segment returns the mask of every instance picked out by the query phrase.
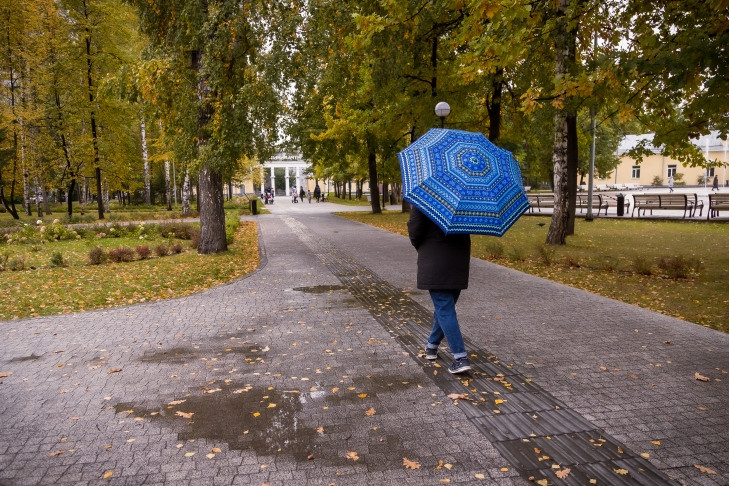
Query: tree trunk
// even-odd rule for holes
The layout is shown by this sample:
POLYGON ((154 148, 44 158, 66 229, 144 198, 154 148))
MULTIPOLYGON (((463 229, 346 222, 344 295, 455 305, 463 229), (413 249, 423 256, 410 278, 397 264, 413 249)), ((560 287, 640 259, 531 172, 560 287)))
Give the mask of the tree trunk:
POLYGON ((206 163, 200 174, 198 198, 200 217, 200 239, 197 253, 204 254, 216 253, 227 250, 225 227, 225 216, 223 208, 223 191, 224 187, 221 173, 213 172, 206 163))
POLYGON ((146 126, 144 118, 142 118, 140 124, 141 143, 143 163, 144 191, 144 201, 147 206, 151 205, 151 195, 150 172, 150 168, 148 156, 146 133, 146 126))
POLYGON ((181 197, 182 201, 182 214, 186 216, 190 215, 191 212, 190 207, 190 196, 191 186, 189 177, 189 173, 186 167, 183 182, 182 193, 181 197))
POLYGON ((372 136, 368 135, 366 140, 368 152, 369 183, 370 187, 372 214, 379 214, 382 212, 380 204, 377 176, 376 157, 376 148, 374 140, 372 140, 372 136))
POLYGON ((496 143, 500 136, 501 112, 503 84, 504 86, 503 75, 503 68, 498 68, 494 74, 492 81, 492 95, 491 100, 487 107, 489 119, 489 140, 494 143, 496 143))
POLYGON ((576 208, 577 173, 578 163, 578 153, 577 118, 577 114, 569 114, 566 119, 567 127, 567 184, 568 206, 568 219, 566 235, 574 235, 576 208))
POLYGON ((84 16, 87 23, 85 29, 86 36, 85 38, 87 69, 87 80, 90 114, 92 141, 96 182, 98 214, 98 219, 104 219, 104 210, 102 202, 102 187, 100 161, 95 111, 94 107, 95 103, 93 79, 93 67, 91 49, 91 30, 89 26, 91 22, 86 4, 86 0, 83 0, 84 16))

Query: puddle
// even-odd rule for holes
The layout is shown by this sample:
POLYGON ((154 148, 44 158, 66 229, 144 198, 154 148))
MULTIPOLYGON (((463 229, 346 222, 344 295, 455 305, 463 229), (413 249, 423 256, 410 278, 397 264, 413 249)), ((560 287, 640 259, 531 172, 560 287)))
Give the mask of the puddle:
POLYGON ((18 357, 10 359, 9 362, 21 362, 37 360, 41 358, 41 356, 35 355, 33 352, 31 355, 22 357, 18 357))
POLYGON ((162 350, 146 353, 141 359, 142 362, 149 363, 158 363, 181 364, 187 363, 196 359, 198 351, 187 348, 183 348, 179 347, 166 350, 162 350))
POLYGON ((300 287, 292 288, 291 290, 300 292, 309 293, 321 294, 345 289, 345 287, 341 285, 319 285, 317 286, 304 287, 300 287))
POLYGON ((297 392, 277 391, 237 384, 221 385, 222 389, 217 392, 214 384, 209 386, 213 389, 204 394, 200 389, 194 389, 195 395, 177 400, 174 405, 164 404, 157 409, 145 409, 129 403, 119 403, 114 407, 117 414, 124 413, 147 419, 177 431, 179 440, 207 439, 213 442, 225 442, 231 450, 253 449, 258 455, 269 455, 283 452, 291 455, 298 461, 306 461, 314 445, 315 430, 301 425, 296 414, 302 409, 302 402, 297 392))

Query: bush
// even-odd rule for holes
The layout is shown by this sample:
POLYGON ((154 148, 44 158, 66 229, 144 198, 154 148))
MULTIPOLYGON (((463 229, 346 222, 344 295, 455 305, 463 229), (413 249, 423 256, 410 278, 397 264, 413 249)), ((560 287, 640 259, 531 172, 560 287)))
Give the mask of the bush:
POLYGON ((23 271, 26 267, 26 260, 22 257, 13 257, 7 262, 6 266, 8 270, 15 271, 23 271))
POLYGON ((157 226, 154 224, 150 225, 146 225, 145 223, 141 223, 135 227, 134 225, 130 226, 130 234, 137 238, 141 240, 147 240, 152 239, 158 235, 157 226))
POLYGON ((55 252, 51 255, 50 262, 51 266, 56 267, 63 267, 67 266, 67 263, 63 256, 60 252, 55 252))
POLYGON ((88 258, 89 264, 94 265, 98 265, 103 263, 107 260, 107 256, 103 249, 97 246, 90 250, 88 254, 88 258))
POLYGON ((190 240, 190 244, 191 248, 196 249, 198 248, 200 239, 200 231, 198 228, 193 234, 190 240))
POLYGON ((547 245, 541 245, 537 247, 537 252, 540 259, 544 265, 549 266, 555 262, 556 252, 555 250, 547 245))
POLYGON ((577 255, 568 254, 565 257, 565 264, 570 267, 573 268, 579 268, 581 267, 581 263, 579 257, 575 256, 577 255))
POLYGON ((644 257, 639 255, 634 258, 633 263, 633 271, 638 274, 647 276, 652 275, 653 272, 651 263, 644 257))
POLYGON ((687 258, 681 255, 673 257, 663 257, 658 262, 658 267, 669 277, 675 279, 687 279, 700 272, 702 265, 701 260, 694 258, 687 258))
POLYGON ((45 226, 41 226, 40 230, 43 240, 48 241, 57 241, 64 240, 79 239, 80 235, 73 230, 60 223, 58 219, 56 219, 50 224, 45 226))
POLYGON ((226 232, 226 241, 228 244, 232 244, 234 240, 234 236, 240 224, 240 220, 238 215, 227 215, 225 220, 226 232))
POLYGON ((521 262, 527 259, 524 251, 520 248, 516 247, 514 247, 510 249, 509 256, 510 260, 514 262, 521 262))
POLYGON ((134 251, 128 247, 123 246, 108 251, 108 257, 112 262, 130 262, 134 260, 134 251))
POLYGON ((151 252, 149 246, 145 245, 138 245, 135 250, 140 259, 143 260, 147 259, 150 256, 151 252))
POLYGON ((486 251, 489 259, 495 260, 503 257, 505 249, 502 243, 497 241, 495 242, 490 242, 486 244, 486 251))
POLYGON ((651 183, 652 186, 662 186, 663 184, 663 179, 659 176, 654 176, 654 177, 651 183))
POLYGON ((6 253, 0 256, 0 271, 4 271, 8 269, 7 267, 7 263, 10 257, 10 253, 6 253))
POLYGON ((158 231, 163 237, 170 238, 174 238, 186 240, 191 240, 195 232, 200 230, 195 225, 188 223, 163 223, 158 225, 158 231))
POLYGON ((170 249, 171 248, 166 245, 157 245, 155 248, 155 252, 158 257, 162 257, 166 256, 170 254, 170 249))
POLYGON ((177 242, 170 247, 171 252, 175 254, 179 254, 182 253, 183 249, 183 247, 181 243, 177 242))

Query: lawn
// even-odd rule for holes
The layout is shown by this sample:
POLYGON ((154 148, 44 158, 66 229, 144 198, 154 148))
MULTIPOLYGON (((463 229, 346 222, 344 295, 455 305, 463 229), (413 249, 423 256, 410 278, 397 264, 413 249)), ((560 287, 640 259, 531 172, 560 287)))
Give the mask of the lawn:
MULTIPOLYGON (((35 236, 27 241, 20 240, 22 233, 16 234, 17 242, 0 245, 0 320, 4 320, 104 308, 183 296, 225 283, 250 273, 259 265, 256 223, 244 222, 226 228, 233 235, 228 251, 213 255, 200 255, 190 245, 190 240, 161 236, 150 228, 156 225, 148 223, 146 229, 137 228, 133 233, 113 238, 110 229, 96 227, 78 231, 82 237, 50 241, 38 240, 36 231, 28 230, 35 236), (95 265, 89 264, 89 254, 96 246, 107 252, 124 246, 134 252, 134 261, 122 262, 107 262, 95 265), (158 247, 172 247, 176 244, 183 248, 181 253, 158 256, 158 247), (142 260, 135 249, 140 246, 148 246, 150 255, 142 260), (64 261, 59 265, 58 254, 64 261)), ((240 209, 230 209, 226 220, 236 221, 240 209)), ((52 228, 53 224, 47 221, 40 225, 34 220, 29 226, 52 228)), ((121 220, 136 219, 135 214, 117 215, 121 220)))
MULTIPOLYGON (((564 246, 544 245, 550 222, 549 216, 523 216, 503 237, 474 236, 472 254, 476 257, 601 295, 729 333, 729 224, 711 222, 658 221, 598 218, 591 222, 577 218, 574 236, 569 236, 564 246)), ((379 216, 368 213, 343 213, 339 215, 401 234, 406 235, 407 214, 399 212, 385 212, 379 216)))

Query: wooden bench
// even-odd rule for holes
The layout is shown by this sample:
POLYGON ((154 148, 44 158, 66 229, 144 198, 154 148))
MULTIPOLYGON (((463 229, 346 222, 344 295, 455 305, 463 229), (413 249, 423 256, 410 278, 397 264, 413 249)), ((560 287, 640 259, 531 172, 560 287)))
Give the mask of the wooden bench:
POLYGON ((636 208, 640 217, 640 210, 643 209, 643 215, 645 215, 646 210, 650 210, 652 215, 654 210, 684 210, 683 216, 685 219, 687 211, 691 217, 693 209, 693 201, 688 198, 686 194, 671 193, 667 194, 637 194, 633 195, 634 203, 633 211, 630 216, 634 216, 636 208))
POLYGON ((704 205, 704 204, 703 200, 698 200, 698 196, 695 192, 693 195, 687 195, 687 198, 688 196, 690 202, 692 202, 693 206, 693 210, 691 216, 695 216, 695 213, 697 209, 700 211, 700 216, 702 216, 704 205))
POLYGON ((536 208, 541 212, 541 208, 554 208, 554 194, 542 194, 538 193, 536 194, 527 194, 527 198, 529 203, 530 211, 536 208))
POLYGON ((709 206, 707 210, 707 220, 713 217, 719 217, 719 211, 724 210, 729 210, 729 193, 719 193, 713 194, 709 194, 709 206))
MULTIPOLYGON (((608 206, 608 201, 603 199, 603 196, 599 194, 592 194, 592 209, 597 208, 598 210, 597 216, 599 216, 601 210, 605 209, 605 215, 607 215, 608 206)), ((589 198, 587 194, 576 194, 576 208, 580 208, 581 213, 583 209, 588 207, 588 200, 589 198)))

